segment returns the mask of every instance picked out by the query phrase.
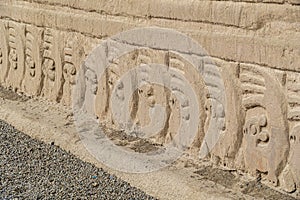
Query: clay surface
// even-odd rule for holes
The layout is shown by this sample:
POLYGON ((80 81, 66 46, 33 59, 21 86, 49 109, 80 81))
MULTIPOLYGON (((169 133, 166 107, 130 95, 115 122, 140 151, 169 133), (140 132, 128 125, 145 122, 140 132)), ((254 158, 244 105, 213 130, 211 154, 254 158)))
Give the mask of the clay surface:
POLYGON ((8 22, 7 32, 8 36, 8 44, 9 48, 8 57, 8 64, 9 68, 8 73, 6 80, 7 85, 11 86, 14 90, 16 90, 21 87, 21 83, 22 83, 24 76, 25 69, 25 65, 24 60, 25 62, 24 45, 25 27, 23 24, 19 24, 14 22, 8 22))
POLYGON ((107 127, 114 129, 129 129, 136 130, 135 127, 142 127, 155 135, 150 138, 152 143, 163 146, 169 144, 175 138, 181 123, 190 123, 196 110, 192 101, 180 102, 175 94, 195 92, 196 107, 199 112, 196 118, 197 134, 185 153, 198 161, 208 160, 216 165, 232 170, 239 170, 263 181, 270 186, 299 197, 300 187, 300 38, 300 0, 273 0, 259 1, 255 0, 225 1, 159 1, 121 1, 53 0, 0 1, 0 85, 26 95, 41 98, 70 107, 74 103, 107 127), (110 40, 105 58, 93 57, 86 63, 85 58, 103 41, 116 34, 133 28, 150 26, 174 29, 187 35, 200 44, 210 57, 194 67, 188 59, 196 60, 205 54, 184 41, 174 39, 174 48, 170 49, 166 48, 166 39, 163 35, 158 38, 151 38, 152 30, 146 31, 140 38, 133 34, 124 39, 127 43, 115 40, 110 40), (170 80, 172 88, 157 84, 149 84, 149 80, 157 75, 152 71, 151 63, 164 65, 169 68, 160 74, 175 71, 170 80), (82 101, 74 102, 73 95, 77 74, 82 74, 80 82, 85 83, 80 90, 82 101), (108 65, 103 76, 99 78, 99 72, 90 66, 96 63, 108 65), (130 51, 117 59, 111 59, 126 47, 130 51), (119 123, 117 119, 131 119, 131 125, 119 123), (190 91, 183 91, 185 79, 189 82, 190 91), (142 80, 146 83, 141 87, 137 87, 136 80, 142 80), (123 78, 130 75, 130 88, 123 78), (141 67, 134 73, 126 74, 138 66, 141 67), (221 131, 214 134, 211 126, 221 131), (210 91, 220 94, 226 95, 211 95, 210 91), (129 101, 129 107, 123 107, 129 101))
POLYGON ((41 54, 42 50, 41 43, 42 45, 43 33, 43 29, 38 28, 33 26, 28 25, 26 26, 25 43, 25 70, 24 79, 22 87, 22 90, 26 92, 26 94, 36 96, 40 95, 42 87, 42 83, 44 79, 44 75, 42 71, 43 55, 41 54))
POLYGON ((3 86, 5 84, 5 80, 7 76, 9 67, 8 62, 8 41, 6 29, 7 29, 7 23, 5 22, 1 22, 0 25, 1 40, 0 45, 1 45, 0 50, 0 81, 3 86))
MULTIPOLYGON (((143 190, 149 194, 160 199, 190 199, 194 200, 205 199, 244 199, 248 200, 257 199, 298 199, 291 196, 286 195, 268 187, 259 180, 246 174, 213 165, 211 162, 206 162, 195 160, 188 156, 183 157, 171 166, 165 169, 149 173, 125 173, 109 168, 101 163, 90 154, 85 147, 77 134, 71 110, 67 107, 60 104, 52 103, 45 100, 29 98, 25 96, 21 96, 13 92, 0 87, 0 118, 15 126, 17 129, 22 131, 32 137, 41 140, 46 143, 57 145, 79 158, 96 166, 104 169, 128 182, 133 186, 143 190)), ((126 135, 114 130, 107 130, 108 136, 121 146, 143 153, 157 147, 146 141, 137 142, 135 138, 131 138, 126 135)))

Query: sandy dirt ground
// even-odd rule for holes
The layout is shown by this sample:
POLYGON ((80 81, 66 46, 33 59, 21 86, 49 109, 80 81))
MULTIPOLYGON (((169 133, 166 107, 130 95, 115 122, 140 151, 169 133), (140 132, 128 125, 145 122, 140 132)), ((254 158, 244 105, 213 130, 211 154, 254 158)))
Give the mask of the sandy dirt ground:
MULTIPOLYGON (((0 119, 4 120, 29 136, 47 143, 52 143, 73 154, 82 160, 93 164, 100 168, 100 167, 128 182, 133 186, 138 188, 144 191, 148 194, 161 199, 263 199, 297 199, 297 197, 289 196, 265 185, 259 178, 255 179, 238 171, 214 166, 213 164, 207 161, 199 161, 184 155, 172 165, 166 168, 151 173, 139 174, 125 173, 109 168, 98 161, 89 153, 81 142, 76 130, 73 117, 72 110, 59 104, 49 102, 40 98, 39 99, 26 97, 0 87, 0 119)), ((147 141, 133 139, 125 136, 120 133, 108 131, 107 136, 117 144, 142 153, 157 147, 147 141)))

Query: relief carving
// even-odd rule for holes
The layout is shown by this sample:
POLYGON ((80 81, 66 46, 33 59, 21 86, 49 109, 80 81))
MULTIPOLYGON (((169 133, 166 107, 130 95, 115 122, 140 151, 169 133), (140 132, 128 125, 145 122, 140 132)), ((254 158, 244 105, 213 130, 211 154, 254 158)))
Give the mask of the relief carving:
POLYGON ((300 127, 299 123, 300 119, 300 75, 296 73, 287 73, 287 90, 288 112, 287 117, 290 123, 291 131, 289 136, 290 142, 290 151, 288 159, 288 163, 283 172, 280 181, 280 183, 284 190, 291 193, 296 191, 300 189, 300 167, 299 169, 300 163, 300 127))
MULTIPOLYGON (((226 102, 225 106, 226 114, 226 120, 223 126, 221 122, 219 129, 224 130, 223 134, 221 136, 216 144, 213 148, 211 152, 211 160, 215 164, 234 169, 234 162, 241 145, 243 136, 242 129, 244 121, 243 120, 243 111, 241 108, 241 100, 239 88, 237 87, 238 83, 238 77, 239 65, 235 63, 230 63, 215 59, 216 65, 219 66, 222 77, 224 83, 226 95, 226 102)), ((224 119, 223 111, 219 112, 220 119, 224 119)), ((212 108, 209 102, 207 107, 206 105, 206 110, 209 110, 212 108)), ((209 123, 207 122, 205 127, 209 126, 209 123)), ((211 114, 211 111, 207 112, 211 114)), ((207 130, 207 128, 204 129, 207 130)))
POLYGON ((287 106, 284 94, 281 85, 272 71, 264 70, 252 65, 242 65, 240 77, 242 85, 242 102, 246 111, 245 122, 243 128, 243 140, 241 149, 243 160, 242 168, 254 175, 261 174, 263 179, 265 179, 275 185, 278 185, 278 177, 287 163, 287 158, 289 151, 288 129, 286 117, 286 110, 287 106))
POLYGON ((25 62, 24 61, 25 57, 24 52, 24 43, 25 29, 23 25, 12 22, 9 22, 8 27, 8 32, 9 36, 8 38, 9 50, 8 59, 9 69, 7 81, 8 86, 10 86, 15 90, 21 89, 21 84, 23 80, 24 76, 25 67, 24 66, 25 62))
POLYGON ((299 74, 293 73, 289 73, 287 79, 287 92, 288 110, 288 120, 292 122, 295 122, 300 121, 300 78, 299 74))
POLYGON ((73 108, 88 115, 92 118, 96 118, 95 110, 95 106, 93 103, 97 93, 98 89, 98 78, 96 73, 93 68, 89 68, 86 64, 85 62, 84 62, 78 71, 80 79, 76 79, 76 84, 79 86, 77 92, 79 93, 74 93, 72 94, 77 96, 73 96, 71 97, 78 100, 77 101, 73 103, 73 108), (80 98, 76 98, 74 97, 78 97, 79 94, 80 98))
MULTIPOLYGON (((208 81, 205 82, 205 77, 207 74, 203 73, 204 63, 202 58, 195 56, 195 57, 186 54, 180 55, 175 52, 169 52, 166 56, 166 60, 165 62, 168 67, 177 70, 180 74, 175 73, 171 75, 171 83, 170 108, 175 115, 175 111, 180 107, 181 112, 179 113, 180 117, 180 121, 183 125, 192 123, 193 120, 197 120, 196 133, 195 137, 192 143, 189 147, 190 154, 197 159, 199 156, 199 151, 204 140, 205 134, 205 127, 204 129, 205 120, 209 117, 205 111, 205 102, 208 95, 207 89, 208 85, 208 81), (177 94, 180 98, 175 101, 171 100, 173 99, 172 94, 177 94), (194 107, 195 105, 198 106, 198 116, 195 116, 194 107), (195 99, 189 98, 190 92, 194 92, 195 99), (190 63, 191 59, 196 63, 190 63), (184 101, 180 101, 181 98, 184 101)), ((173 120, 175 123, 171 124, 170 122, 170 126, 175 126, 177 122, 173 120)), ((184 130, 185 134, 191 130, 184 130)))
POLYGON ((0 36, 1 34, 0 41, 0 83, 4 85, 5 85, 5 81, 7 77, 9 68, 8 61, 8 45, 7 28, 7 23, 4 21, 0 21, 0 36))
POLYGON ((42 51, 41 47, 43 34, 43 30, 39 28, 33 27, 35 26, 26 25, 25 44, 25 74, 23 84, 23 89, 27 94, 36 96, 40 95, 42 88, 43 75, 42 70, 42 55, 40 52, 42 51))
POLYGON ((62 44, 61 34, 57 31, 52 30, 50 29, 46 29, 44 33, 44 37, 43 48, 44 49, 43 56, 42 70, 45 77, 44 80, 44 86, 41 94, 50 100, 58 102, 61 100, 62 92, 63 80, 62 65, 60 53, 60 52, 62 48, 61 42, 62 44))
MULTIPOLYGON (((114 54, 118 52, 118 44, 113 43, 109 46, 111 55, 108 55, 109 66, 106 70, 103 77, 100 80, 98 84, 102 86, 97 95, 97 105, 96 110, 100 120, 104 120, 104 118, 111 123, 115 123, 112 115, 110 99, 113 97, 113 89, 117 87, 115 94, 116 94, 116 98, 120 105, 123 109, 128 109, 129 116, 121 115, 123 116, 116 116, 123 119, 127 117, 131 117, 132 125, 118 124, 120 127, 127 126, 132 126, 126 128, 131 129, 135 129, 134 127, 138 126, 142 126, 148 122, 149 122, 148 115, 145 115, 145 112, 148 113, 147 109, 141 105, 147 105, 145 101, 149 98, 154 98, 150 96, 150 92, 148 98, 143 98, 145 93, 149 88, 145 86, 143 89, 141 87, 139 90, 129 89, 120 79, 123 75, 130 71, 133 68, 143 64, 151 63, 153 58, 149 56, 149 52, 145 51, 143 55, 138 51, 134 51, 122 56, 118 59, 111 60, 114 54), (130 101, 126 108, 125 101, 130 101), (139 116, 144 112, 144 117, 139 116), (129 94, 132 95, 129 100, 129 94)), ((148 65, 144 65, 142 74, 144 83, 147 83, 149 72, 147 66, 148 65)), ((132 81, 133 86, 137 84, 138 77, 135 77, 134 74, 129 74, 130 78, 132 81)), ((163 59, 161 54, 158 59, 163 59)), ((153 87, 151 90, 153 93, 153 87)))
MULTIPOLYGON (((268 173, 268 175, 277 170, 275 168, 271 169, 272 166, 269 163, 270 161, 268 157, 268 154, 265 149, 269 145, 270 134, 267 128, 267 118, 265 110, 263 107, 257 107, 247 111, 246 120, 243 130, 245 144, 245 148, 244 150, 245 154, 245 158, 246 168, 249 169, 252 174, 255 175, 257 171, 264 173, 268 173)), ((272 174, 269 180, 276 180, 277 175, 272 174)))
POLYGON ((202 73, 207 91, 206 95, 205 104, 205 112, 206 114, 204 126, 205 136, 203 139, 200 149, 200 153, 199 154, 200 158, 204 158, 211 155, 214 150, 216 156, 217 154, 218 143, 224 135, 226 129, 225 106, 226 99, 223 79, 220 72, 221 70, 217 64, 212 61, 204 59, 203 69, 202 73))
MULTIPOLYGON (((100 120, 110 121, 110 123, 117 125, 117 121, 121 121, 126 122, 129 117, 132 124, 120 124, 119 127, 127 126, 132 132, 157 133, 151 138, 158 143, 165 144, 170 142, 176 138, 180 122, 188 124, 192 120, 193 110, 191 107, 197 105, 186 98, 186 93, 190 93, 191 87, 187 92, 184 78, 188 80, 190 85, 196 93, 196 97, 200 102, 204 101, 205 86, 201 77, 195 68, 181 57, 176 54, 165 51, 160 51, 148 49, 139 49, 131 52, 123 56, 116 60, 111 60, 109 67, 99 81, 98 85, 98 89, 96 100, 96 113, 100 120), (117 117, 125 120, 114 120, 111 111, 113 109, 110 103, 110 98, 116 98, 118 109, 123 111, 117 117), (156 74, 156 70, 148 65, 154 63, 160 64, 178 70, 174 73, 161 69, 160 75, 156 74), (160 81, 170 81, 165 85, 150 83, 153 78, 164 79, 160 81), (129 76, 133 87, 128 86, 128 83, 122 82, 123 75, 129 76), (131 70, 138 70, 136 73, 125 74, 131 70), (141 87, 135 89, 135 85, 140 81, 141 87), (129 107, 128 110, 122 110, 126 105, 129 107), (175 97, 180 95, 180 101, 175 97), (124 115, 129 112, 129 116, 124 115), (130 98, 127 94, 131 94, 130 98), (156 119, 157 123, 153 123, 156 119), (139 66, 139 68, 135 69, 134 68, 139 66), (168 78, 169 74, 172 77, 168 78)), ((197 133, 197 149, 199 150, 201 144, 198 140, 204 137, 203 129, 199 122, 195 124, 198 126, 199 133, 197 133)), ((196 117, 204 122, 204 103, 199 103, 199 109, 203 111, 196 117)))
POLYGON ((82 46, 81 45, 82 41, 79 35, 72 33, 74 34, 69 34, 66 36, 65 43, 63 51, 64 58, 63 59, 63 73, 64 81, 63 90, 62 103, 66 105, 71 105, 72 99, 71 95, 72 89, 76 82, 76 74, 79 68, 84 56, 84 51, 82 46))
POLYGON ((98 83, 97 76, 96 72, 91 69, 86 69, 85 77, 86 87, 85 97, 84 108, 85 108, 87 113, 91 113, 95 114, 94 111, 94 105, 91 103, 92 101, 91 97, 95 98, 98 90, 98 83))
POLYGON ((291 171, 293 175, 293 179, 297 189, 300 189, 300 167, 299 169, 300 163, 300 126, 298 125, 296 126, 295 126, 291 132, 290 139, 291 148, 290 152, 290 156, 288 160, 289 165, 291 169, 291 171))
MULTIPOLYGON (((101 72, 97 70, 95 63, 101 66, 105 66, 109 63, 107 59, 108 58, 107 51, 97 47, 95 51, 99 51, 97 56, 93 55, 88 58, 81 66, 78 71, 80 79, 76 85, 80 88, 79 94, 82 95, 81 98, 73 97, 79 100, 74 104, 80 111, 89 115, 93 118, 99 117, 99 121, 104 119, 111 120, 108 113, 107 106, 108 102, 106 100, 108 97, 108 92, 111 91, 105 88, 109 86, 106 81, 106 75, 102 81, 104 81, 103 84, 99 82, 98 77, 101 72), (95 100, 98 93, 103 95, 99 100, 95 100), (99 84, 102 87, 98 87, 99 84)), ((88 52, 92 50, 95 41, 87 40, 86 39, 84 47, 84 52, 88 52)), ((99 43, 98 39, 96 43, 99 43)))
POLYGON ((11 68, 16 70, 18 66, 18 57, 16 52, 16 48, 13 44, 15 43, 13 42, 12 41, 15 41, 13 40, 11 41, 10 40, 10 48, 9 57, 9 61, 11 68))
POLYGON ((290 153, 288 159, 288 163, 283 172, 280 181, 280 183, 284 190, 290 193, 295 192, 297 188, 299 191, 300 185, 300 167, 299 169, 300 163, 300 125, 296 125, 292 130, 289 139, 290 137, 290 153))

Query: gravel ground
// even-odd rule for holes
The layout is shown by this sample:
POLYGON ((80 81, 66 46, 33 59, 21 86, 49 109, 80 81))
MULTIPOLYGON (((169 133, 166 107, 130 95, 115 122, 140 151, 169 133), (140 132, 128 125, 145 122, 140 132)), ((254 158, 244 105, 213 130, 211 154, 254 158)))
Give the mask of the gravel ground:
POLYGON ((96 167, 91 164, 82 161, 71 154, 61 149, 53 144, 46 144, 33 139, 4 122, 0 120, 0 199, 155 199, 137 188, 131 187, 129 183, 121 180, 115 176, 109 174, 102 169, 96 167))

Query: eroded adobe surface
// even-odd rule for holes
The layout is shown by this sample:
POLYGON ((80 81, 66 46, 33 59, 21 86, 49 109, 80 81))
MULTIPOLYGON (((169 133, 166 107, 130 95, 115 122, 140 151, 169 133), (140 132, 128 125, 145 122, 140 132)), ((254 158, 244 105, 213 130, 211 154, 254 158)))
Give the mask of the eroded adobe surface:
MULTIPOLYGON (((117 85, 117 80, 132 66, 150 63, 160 63, 175 68, 189 80, 193 88, 197 88, 197 97, 200 111, 198 131, 191 149, 191 154, 199 156, 199 151, 208 129, 211 114, 218 119, 216 125, 223 130, 222 136, 209 155, 210 159, 217 164, 244 171, 255 176, 260 176, 271 184, 289 193, 299 193, 300 187, 300 45, 300 0, 240 1, 167 1, 111 1, 41 0, 0 2, 0 84, 26 94, 41 97, 70 106, 72 102, 71 90, 76 83, 75 78, 79 71, 83 70, 86 88, 81 88, 97 100, 95 115, 108 124, 114 123, 111 113, 110 99, 114 88, 117 87, 117 95, 121 103, 124 93, 122 84, 117 85), (156 26, 170 28, 183 32, 195 40, 206 50, 216 64, 202 63, 203 73, 208 77, 208 81, 193 71, 188 62, 175 54, 158 48, 154 49, 147 48, 142 51, 134 51, 116 61, 110 62, 111 67, 106 71, 105 76, 98 80, 96 72, 81 65, 88 54, 103 40, 122 31, 145 26, 156 26), (213 101, 207 94, 207 89, 216 83, 219 79, 223 79, 225 88, 214 86, 218 90, 226 90, 226 108, 211 109, 213 101), (214 65, 221 71, 221 78, 210 72, 214 65), (226 118, 222 111, 226 110, 226 118)), ((177 110, 179 106, 171 91, 163 87, 152 85, 147 85, 133 93, 131 101, 130 116, 135 123, 145 125, 150 122, 147 109, 157 103, 161 104, 167 108, 167 124, 154 140, 161 143, 167 143, 175 135, 180 115, 177 110)), ((82 105, 87 111, 95 109, 89 102, 89 98, 82 105)), ((112 52, 119 51, 120 44, 117 42, 110 47, 112 52)), ((175 82, 182 83, 178 77, 174 77, 175 82)))

